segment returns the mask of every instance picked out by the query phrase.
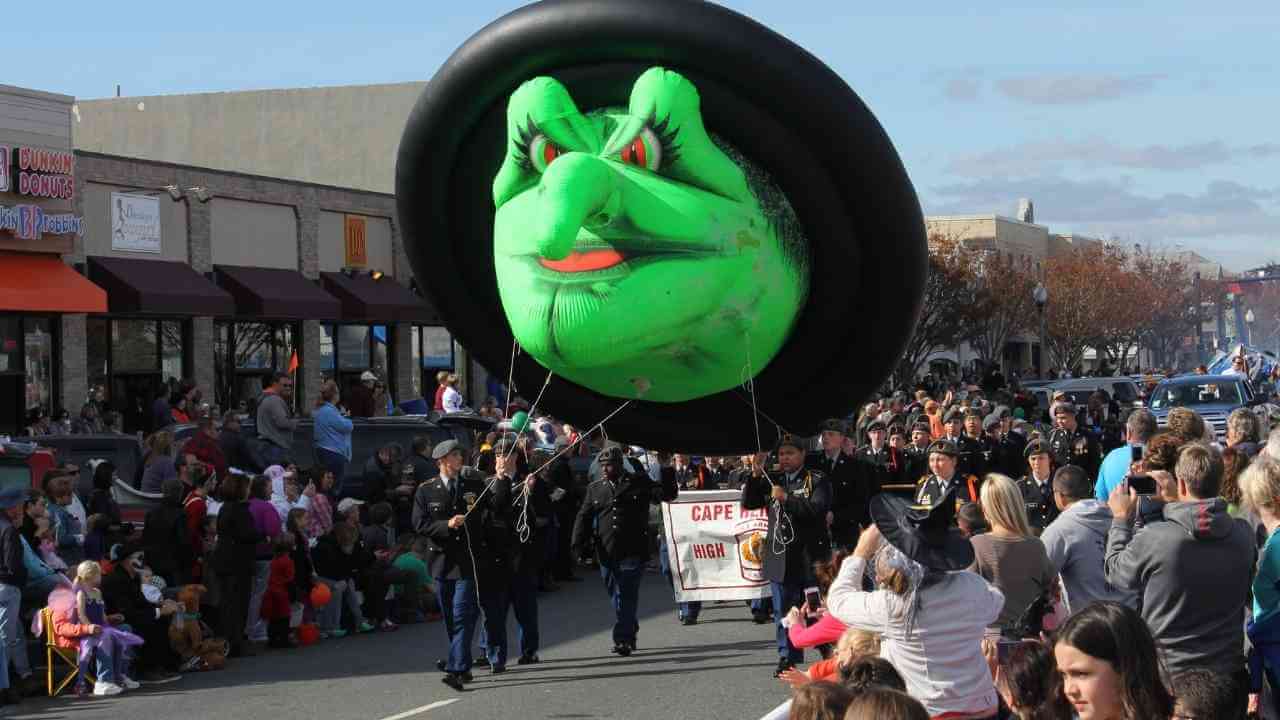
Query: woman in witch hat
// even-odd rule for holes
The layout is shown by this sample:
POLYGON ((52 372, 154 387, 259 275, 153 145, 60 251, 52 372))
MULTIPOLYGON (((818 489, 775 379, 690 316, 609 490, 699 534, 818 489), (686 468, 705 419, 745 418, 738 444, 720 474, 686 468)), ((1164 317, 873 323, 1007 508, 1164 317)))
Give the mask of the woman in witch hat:
POLYGON ((1006 602, 1001 592, 974 573, 964 572, 974 561, 973 547, 956 526, 954 497, 948 497, 930 507, 913 505, 898 496, 881 494, 874 497, 870 507, 873 524, 861 534, 853 555, 845 561, 828 594, 828 611, 851 628, 864 629, 883 634, 881 656, 893 663, 905 679, 909 694, 923 702, 931 716, 973 720, 997 717, 998 698, 981 644, 985 628, 997 618, 1006 602), (863 592, 863 573, 874 576, 878 590, 863 592))

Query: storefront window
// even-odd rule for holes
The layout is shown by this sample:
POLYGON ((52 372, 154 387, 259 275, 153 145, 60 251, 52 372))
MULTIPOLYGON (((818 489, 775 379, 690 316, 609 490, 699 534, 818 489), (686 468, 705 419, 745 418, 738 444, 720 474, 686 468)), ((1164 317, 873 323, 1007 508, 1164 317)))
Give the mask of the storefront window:
POLYGON ((112 368, 114 372, 126 372, 145 371, 158 372, 157 322, 153 320, 113 320, 111 329, 112 357, 112 368))
MULTIPOLYGON (((125 432, 154 432, 155 421, 152 410, 157 398, 170 393, 188 375, 185 351, 188 322, 184 320, 167 320, 132 318, 93 317, 87 320, 87 345, 88 379, 91 387, 100 386, 105 388, 108 405, 121 415, 125 432)), ((78 408, 68 408, 74 413, 78 408)))
POLYGON ((14 315, 2 315, 0 319, 0 434, 15 435, 23 433, 28 413, 38 407, 47 414, 60 404, 57 393, 55 368, 58 361, 56 350, 57 321, 49 317, 14 315))
POLYGON ((423 392, 434 393, 436 386, 435 375, 438 370, 453 370, 455 360, 455 344, 447 328, 438 326, 413 326, 411 355, 417 372, 414 373, 415 385, 415 396, 426 397, 423 392))
POLYGON ((8 317, 0 317, 0 372, 21 372, 22 368, 21 340, 22 340, 21 317, 6 316, 8 317))
MULTIPOLYGON (((253 400, 258 397, 274 371, 289 372, 291 360, 296 350, 297 329, 295 323, 250 323, 216 322, 215 327, 215 394, 221 407, 240 413, 247 412, 253 400)), ((294 405, 296 411, 304 391, 299 387, 301 382, 295 382, 294 405)))
POLYGON ((411 373, 412 381, 412 397, 423 397, 423 379, 421 370, 422 366, 421 341, 421 330, 420 326, 413 326, 411 333, 411 361, 412 365, 417 371, 411 373))
POLYGON ((25 367, 27 382, 27 408, 39 407, 49 410, 53 405, 52 382, 54 375, 51 324, 48 318, 29 318, 24 321, 24 343, 25 367))
POLYGON ((323 323, 320 327, 320 344, 321 366, 322 373, 326 379, 331 378, 335 365, 335 355, 334 326, 323 323))
POLYGON ((337 327, 338 365, 339 369, 344 371, 366 369, 370 368, 369 326, 355 325, 343 325, 337 327))

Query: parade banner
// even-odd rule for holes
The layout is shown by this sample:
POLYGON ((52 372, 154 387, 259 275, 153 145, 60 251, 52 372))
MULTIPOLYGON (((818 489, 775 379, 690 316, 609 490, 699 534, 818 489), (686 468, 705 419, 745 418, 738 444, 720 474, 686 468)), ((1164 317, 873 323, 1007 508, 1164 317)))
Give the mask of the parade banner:
POLYGON ((661 504, 674 588, 678 601, 750 600, 770 596, 770 586, 764 576, 763 563, 768 522, 766 509, 745 511, 740 504, 740 492, 736 490, 682 491, 674 502, 661 504))

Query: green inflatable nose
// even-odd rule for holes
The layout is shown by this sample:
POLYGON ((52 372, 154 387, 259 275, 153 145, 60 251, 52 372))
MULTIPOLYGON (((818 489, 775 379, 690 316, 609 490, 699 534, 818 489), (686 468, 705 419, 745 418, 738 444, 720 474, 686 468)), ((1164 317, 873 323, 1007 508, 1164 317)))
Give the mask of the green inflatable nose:
POLYGON ((540 211, 535 218, 531 232, 539 255, 550 260, 562 260, 572 252, 580 229, 584 227, 597 227, 608 223, 613 218, 608 209, 613 203, 617 185, 615 173, 606 161, 586 153, 571 152, 555 159, 546 169, 537 188, 540 211))

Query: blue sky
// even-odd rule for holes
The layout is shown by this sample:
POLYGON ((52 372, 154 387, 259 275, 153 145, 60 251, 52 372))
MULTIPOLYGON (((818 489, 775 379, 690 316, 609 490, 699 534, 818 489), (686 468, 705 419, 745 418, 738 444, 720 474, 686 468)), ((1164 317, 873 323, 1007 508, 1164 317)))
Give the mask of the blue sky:
MULTIPOLYGON (((1035 200, 1037 219, 1057 231, 1074 231, 1171 248, 1181 244, 1238 269, 1280 259, 1280 96, 1277 91, 1280 3, 1250 1, 1109 3, 987 2, 970 11, 951 3, 852 3, 833 0, 725 0, 724 4, 756 18, 805 47, 833 67, 868 103, 897 145, 928 214, 1013 212, 1018 196, 1035 200)), ((126 96, 425 80, 466 36, 520 3, 493 0, 352 3, 230 0, 128 9, 123 4, 80 1, 69 7, 17 2, 5 10, 5 63, 2 82, 91 98, 110 96, 119 82, 126 96)))

